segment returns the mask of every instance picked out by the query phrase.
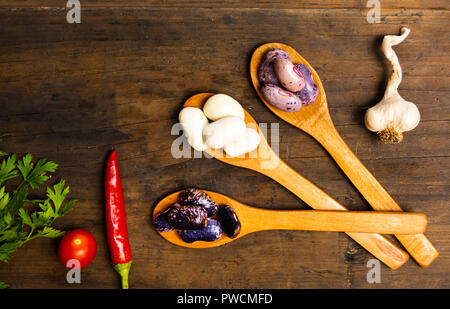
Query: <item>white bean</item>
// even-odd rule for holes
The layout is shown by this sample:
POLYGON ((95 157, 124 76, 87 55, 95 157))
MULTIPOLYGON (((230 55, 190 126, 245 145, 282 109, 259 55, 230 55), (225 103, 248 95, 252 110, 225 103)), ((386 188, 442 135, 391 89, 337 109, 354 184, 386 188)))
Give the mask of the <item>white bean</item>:
POLYGON ((226 153, 229 157, 237 157, 254 150, 257 148, 260 142, 260 137, 257 131, 251 128, 247 128, 245 136, 231 143, 225 145, 224 149, 226 153))
POLYGON ((244 111, 240 103, 230 96, 225 94, 217 94, 210 97, 206 102, 203 108, 203 111, 207 118, 213 121, 219 120, 224 117, 231 116, 240 117, 238 118, 244 119, 244 111))
POLYGON ((195 150, 202 151, 206 150, 207 146, 203 140, 203 130, 208 124, 208 120, 201 109, 193 107, 184 107, 179 114, 179 121, 181 124, 187 137, 189 143, 195 150))
POLYGON ((220 119, 207 125, 203 130, 203 136, 207 144, 210 148, 217 149, 223 148, 226 145, 233 142, 238 139, 243 137, 246 133, 246 127, 245 123, 241 118, 233 116, 229 116, 220 119))

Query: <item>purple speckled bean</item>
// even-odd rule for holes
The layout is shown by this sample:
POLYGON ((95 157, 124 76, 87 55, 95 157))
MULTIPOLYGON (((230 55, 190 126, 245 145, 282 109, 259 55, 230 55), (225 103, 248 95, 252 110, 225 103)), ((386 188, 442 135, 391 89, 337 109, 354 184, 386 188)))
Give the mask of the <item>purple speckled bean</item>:
POLYGON ((201 229, 205 227, 207 219, 207 212, 203 207, 199 206, 188 206, 184 205, 179 207, 174 207, 169 211, 168 216, 168 220, 170 224, 173 228, 182 230, 201 229))
POLYGON ((217 212, 218 208, 217 204, 213 201, 211 197, 204 192, 199 190, 195 188, 188 188, 180 194, 179 199, 180 203, 186 205, 191 205, 200 206, 204 207, 207 212, 208 216, 213 216, 217 212))
POLYGON ((214 241, 220 238, 222 234, 222 229, 218 221, 212 219, 208 219, 207 224, 203 229, 197 230, 184 230, 179 233, 183 241, 187 243, 192 243, 196 241, 214 241))
POLYGON ((180 207, 181 205, 177 203, 171 206, 172 207, 167 208, 167 210, 162 213, 158 214, 155 219, 155 227, 158 232, 166 232, 172 230, 173 230, 173 228, 169 222, 168 218, 168 214, 174 206, 175 207, 180 207))
POLYGON ((284 51, 280 49, 275 49, 267 52, 263 61, 259 68, 258 72, 258 76, 259 80, 262 84, 267 84, 280 85, 279 81, 275 74, 274 69, 274 61, 279 58, 290 59, 289 55, 284 51))
POLYGON ((261 90, 262 94, 267 101, 272 105, 282 110, 289 112, 296 112, 301 108, 302 104, 300 98, 293 93, 285 90, 275 85, 262 85, 261 90))
POLYGON ((302 64, 295 64, 296 68, 301 72, 305 80, 305 86, 302 90, 295 93, 295 95, 299 97, 301 101, 304 106, 307 106, 313 103, 317 97, 318 93, 318 88, 315 82, 314 81, 310 70, 306 65, 302 64))

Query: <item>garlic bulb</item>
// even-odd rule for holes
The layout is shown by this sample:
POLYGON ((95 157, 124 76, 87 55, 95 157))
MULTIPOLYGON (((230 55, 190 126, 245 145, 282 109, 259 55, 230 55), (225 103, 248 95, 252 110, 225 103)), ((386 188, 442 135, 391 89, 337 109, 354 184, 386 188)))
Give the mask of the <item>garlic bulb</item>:
POLYGON ((402 141, 403 137, 402 133, 414 129, 418 124, 420 120, 420 113, 417 107, 414 103, 405 100, 398 94, 398 87, 402 79, 402 71, 397 56, 392 47, 402 42, 410 34, 410 29, 403 27, 401 29, 401 35, 397 36, 391 35, 386 35, 383 40, 382 47, 383 52, 392 65, 393 69, 387 85, 383 99, 373 107, 367 110, 365 117, 365 125, 370 131, 377 132, 381 140, 386 143, 398 143, 402 141))

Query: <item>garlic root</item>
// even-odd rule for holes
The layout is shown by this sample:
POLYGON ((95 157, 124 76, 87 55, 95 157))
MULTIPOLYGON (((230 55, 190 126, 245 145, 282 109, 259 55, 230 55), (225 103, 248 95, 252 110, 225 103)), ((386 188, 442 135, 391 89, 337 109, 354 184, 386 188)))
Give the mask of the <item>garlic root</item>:
POLYGON ((393 144, 400 143, 403 139, 403 135, 401 131, 397 128, 393 127, 391 127, 378 132, 377 133, 379 137, 384 143, 389 144, 393 144))
POLYGON ((386 35, 383 40, 382 47, 383 53, 392 65, 393 69, 388 82, 383 99, 373 107, 367 110, 365 117, 365 125, 370 131, 377 132, 379 137, 383 142, 392 144, 399 143, 403 140, 403 132, 409 131, 415 128, 418 124, 420 120, 420 113, 417 107, 414 103, 404 100, 397 91, 402 79, 402 70, 397 56, 392 47, 402 42, 410 34, 410 29, 403 27, 401 29, 401 35, 397 36, 393 35, 386 35))

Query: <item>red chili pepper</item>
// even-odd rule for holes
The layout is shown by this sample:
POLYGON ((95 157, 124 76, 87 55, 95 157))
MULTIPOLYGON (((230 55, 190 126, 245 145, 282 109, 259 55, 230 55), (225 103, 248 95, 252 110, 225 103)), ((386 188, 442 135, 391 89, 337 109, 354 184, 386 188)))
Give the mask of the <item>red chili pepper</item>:
POLYGON ((128 289, 128 276, 132 261, 132 256, 131 249, 129 244, 126 217, 125 206, 123 195, 122 185, 118 165, 117 154, 115 150, 109 155, 107 162, 105 176, 105 192, 106 214, 106 223, 107 237, 111 258, 114 265, 114 269, 118 272, 122 280, 122 289, 128 289))

